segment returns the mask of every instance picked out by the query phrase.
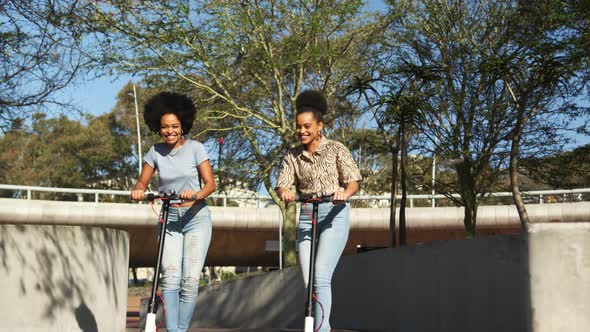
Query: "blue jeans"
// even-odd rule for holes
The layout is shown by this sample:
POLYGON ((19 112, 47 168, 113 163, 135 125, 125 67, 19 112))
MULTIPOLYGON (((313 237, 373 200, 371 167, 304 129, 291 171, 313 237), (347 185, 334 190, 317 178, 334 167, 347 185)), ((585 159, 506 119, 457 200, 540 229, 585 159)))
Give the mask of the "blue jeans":
MULTIPOLYGON (((320 332, 329 331, 330 327, 329 320, 331 309, 332 296, 331 289, 331 280, 334 271, 347 242, 349 231, 349 204, 335 204, 328 202, 319 204, 318 209, 317 233, 318 239, 316 250, 316 257, 314 281, 314 292, 322 306, 315 301, 314 310, 314 330, 322 323, 320 332)), ((306 289, 308 284, 311 243, 311 219, 305 208, 307 206, 310 214, 313 213, 313 204, 308 204, 302 204, 297 232, 297 240, 299 260, 306 289)))
POLYGON ((212 227, 210 211, 205 204, 201 203, 191 207, 170 208, 169 213, 162 260, 162 278, 161 282, 162 294, 166 310, 165 316, 167 332, 187 331, 196 307, 200 274, 203 268, 212 233, 212 227))

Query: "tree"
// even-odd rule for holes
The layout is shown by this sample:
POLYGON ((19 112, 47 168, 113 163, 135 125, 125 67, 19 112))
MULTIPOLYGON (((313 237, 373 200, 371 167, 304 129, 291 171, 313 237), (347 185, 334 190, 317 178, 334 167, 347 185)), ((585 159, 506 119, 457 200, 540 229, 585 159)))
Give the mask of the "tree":
MULTIPOLYGON (((390 193, 392 178, 392 157, 387 146, 383 141, 383 134, 376 128, 357 129, 349 129, 351 138, 348 145, 353 153, 356 157, 363 178, 362 185, 362 194, 375 195, 381 195, 385 193, 390 193)), ((420 194, 428 194, 431 188, 424 185, 431 183, 432 159, 418 155, 408 155, 407 185, 409 193, 420 194)), ((360 201, 354 202, 355 206, 361 204, 367 206, 360 201)), ((444 171, 440 175, 445 176, 444 171)))
MULTIPOLYGON (((362 2, 349 0, 311 3, 307 1, 286 1, 245 2, 212 1, 206 2, 173 1, 115 2, 108 4, 95 4, 95 8, 85 14, 86 28, 101 34, 105 52, 102 56, 116 69, 174 81, 179 78, 189 84, 209 126, 198 134, 217 138, 231 133, 245 140, 226 140, 226 144, 232 141, 241 142, 242 164, 252 166, 251 173, 261 180, 275 202, 280 203, 272 187, 278 166, 287 148, 295 143, 293 109, 295 96, 304 88, 319 88, 327 97, 332 107, 327 122, 329 128, 337 114, 339 88, 358 67, 356 58, 361 51, 358 47, 367 32, 363 28, 362 2)), ((286 263, 291 266, 295 261, 294 241, 295 207, 281 207, 285 221, 286 263)))
MULTIPOLYGON (((569 31, 580 31, 579 19, 584 16, 577 14, 578 21, 564 21, 548 29, 544 20, 526 11, 532 7, 547 18, 555 2, 477 1, 437 2, 425 1, 389 1, 387 39, 394 42, 382 43, 381 63, 372 78, 380 79, 380 89, 403 86, 398 82, 413 82, 408 75, 419 75, 421 87, 416 95, 418 115, 415 124, 420 138, 417 142, 423 152, 435 154, 456 172, 456 182, 437 181, 435 188, 465 208, 464 222, 467 235, 475 235, 479 199, 497 185, 501 175, 509 168, 513 176, 517 170, 516 157, 522 152, 518 147, 524 147, 526 151, 547 154, 559 148, 564 140, 563 131, 571 128, 569 120, 582 112, 572 104, 573 93, 572 74, 581 66, 559 60, 559 56, 570 54, 569 58, 580 58, 580 53, 571 41, 569 31), (451 193, 459 193, 461 199, 453 199, 451 193)), ((515 200, 518 192, 515 180, 512 176, 515 200)), ((583 39, 573 38, 579 42, 583 39)))
POLYGON ((351 128, 349 136, 351 137, 348 145, 351 151, 357 158, 357 163, 363 178, 361 192, 363 194, 380 194, 388 192, 391 181, 390 177, 391 171, 388 167, 391 165, 389 151, 383 142, 383 135, 377 130, 372 128, 358 129, 351 128))
MULTIPOLYGON (((137 169, 127 162, 131 154, 131 148, 126 142, 127 138, 120 124, 111 113, 97 117, 87 116, 80 121, 72 120, 63 115, 55 118, 47 118, 43 113, 35 113, 32 118, 31 128, 11 131, 0 139, 1 152, 0 157, 0 182, 4 183, 40 186, 79 188, 124 189, 129 188, 129 174, 137 169)), ((73 195, 63 195, 63 198, 78 199, 73 195)), ((42 198, 51 198, 51 195, 42 194, 42 198)))
POLYGON ((55 93, 72 83, 77 76, 84 73, 89 63, 85 51, 91 52, 88 45, 83 45, 77 31, 74 27, 75 19, 76 1, 67 7, 55 1, 45 2, 1 1, 0 8, 0 129, 4 133, 11 128, 17 128, 22 124, 21 120, 36 111, 45 111, 44 107, 51 103, 63 107, 69 107, 68 103, 55 97, 55 93))
POLYGON ((415 82, 408 79, 409 75, 415 75, 419 89, 415 89, 416 107, 417 112, 414 123, 421 139, 415 142, 425 153, 435 153, 439 159, 456 161, 451 166, 457 174, 457 181, 449 183, 437 182, 437 191, 444 193, 457 204, 465 207, 464 224, 468 235, 475 235, 477 215, 478 198, 490 190, 507 155, 507 145, 504 139, 510 130, 512 115, 506 112, 507 100, 494 87, 489 75, 480 70, 480 66, 503 41, 501 32, 505 27, 504 16, 509 10, 507 3, 487 2, 389 1, 388 39, 396 42, 383 45, 389 48, 382 58, 384 63, 379 75, 395 86, 404 86, 395 82, 415 82), (452 197, 452 193, 459 193, 459 200, 452 197))
MULTIPOLYGON (((367 107, 372 114, 377 125, 378 131, 382 136, 382 142, 387 148, 391 156, 391 172, 390 191, 389 244, 390 247, 396 247, 397 240, 396 229, 396 203, 397 185, 399 156, 400 146, 402 146, 401 137, 402 127, 398 121, 393 121, 391 116, 394 112, 383 111, 383 109, 390 109, 394 107, 389 101, 389 99, 385 98, 373 87, 372 82, 378 80, 372 78, 364 79, 357 76, 348 88, 347 95, 353 95, 358 94, 358 97, 364 99, 368 105, 367 107)), ((399 114, 399 112, 394 113, 399 114)))
POLYGON ((545 157, 529 157, 522 160, 521 164, 523 173, 534 180, 548 185, 554 188, 568 189, 585 188, 590 186, 590 143, 570 151, 560 153, 553 156, 545 157))
POLYGON ((400 166, 399 171, 402 197, 400 203, 399 218, 400 222, 399 235, 400 245, 406 245, 406 219, 405 212, 408 188, 408 155, 411 133, 415 133, 416 123, 421 121, 418 110, 428 106, 421 104, 429 92, 422 90, 428 83, 436 79, 440 79, 432 68, 409 62, 403 54, 398 54, 395 50, 399 47, 397 31, 391 30, 391 19, 386 15, 377 25, 379 30, 385 30, 383 36, 375 43, 370 52, 366 52, 366 60, 370 65, 371 71, 366 71, 362 77, 356 77, 349 87, 348 94, 353 95, 357 94, 365 100, 379 131, 383 136, 383 142, 387 145, 392 157, 391 179, 390 234, 390 246, 394 248, 396 244, 395 225, 395 200, 397 188, 398 162, 400 166))
MULTIPOLYGON (((583 38, 584 34, 588 37, 587 16, 581 18, 576 10, 581 8, 577 1, 555 2, 551 1, 522 2, 510 18, 512 22, 508 45, 491 62, 498 80, 502 82, 514 102, 512 108, 517 116, 510 137, 511 142, 509 174, 514 201, 524 230, 530 221, 519 189, 519 160, 522 146, 527 147, 538 157, 546 154, 546 142, 540 145, 522 142, 525 134, 530 142, 545 141, 545 137, 556 137, 562 143, 555 146, 562 147, 569 140, 558 131, 568 130, 576 120, 586 115, 586 124, 579 131, 587 133, 588 113, 589 108, 578 105, 575 100, 581 96, 587 82, 588 50, 582 51, 578 48, 589 42, 583 38), (579 21, 586 22, 585 30, 581 26, 579 21), (530 145, 537 146, 531 149, 530 145)), ((589 13, 589 7, 584 10, 589 13)))

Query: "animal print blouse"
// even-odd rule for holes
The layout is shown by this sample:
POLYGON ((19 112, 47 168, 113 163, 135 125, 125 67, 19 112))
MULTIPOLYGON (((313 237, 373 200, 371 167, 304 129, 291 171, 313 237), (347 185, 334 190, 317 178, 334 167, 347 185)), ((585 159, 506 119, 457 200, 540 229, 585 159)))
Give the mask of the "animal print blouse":
POLYGON ((299 195, 308 196, 312 194, 318 194, 324 196, 330 195, 336 192, 344 191, 347 184, 354 181, 361 181, 362 177, 358 167, 353 159, 349 149, 339 142, 331 140, 321 136, 320 143, 311 155, 306 151, 302 145, 290 150, 283 160, 282 166, 277 183, 277 187, 292 190, 294 186, 299 195))

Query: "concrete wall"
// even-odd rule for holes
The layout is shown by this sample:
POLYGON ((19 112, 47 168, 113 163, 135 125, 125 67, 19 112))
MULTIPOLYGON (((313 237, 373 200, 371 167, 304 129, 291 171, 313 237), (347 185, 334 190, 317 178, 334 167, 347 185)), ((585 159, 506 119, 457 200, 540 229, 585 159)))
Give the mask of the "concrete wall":
POLYGON ((125 331, 126 317, 129 244, 127 232, 104 228, 73 226, 27 225, 0 225, 0 331, 83 331, 87 332, 104 331, 125 331))
POLYGON ((529 257, 531 294, 533 307, 532 322, 535 332, 555 332, 590 331, 590 223, 582 224, 542 224, 534 225, 529 236, 529 257))
MULTIPOLYGON (((432 243, 425 245, 373 251, 341 258, 333 280, 334 303, 331 322, 334 329, 352 329, 362 331, 412 331, 495 332, 499 331, 530 332, 590 332, 590 223, 559 224, 532 224, 527 235, 503 235, 432 243)), ((212 327, 260 327, 301 328, 303 320, 304 292, 299 270, 294 268, 253 278, 231 282, 202 290, 193 326, 212 327)))
POLYGON ((288 268, 245 279, 234 280, 223 284, 205 287, 199 292, 197 307, 191 327, 256 328, 302 328, 304 317, 305 293, 303 281, 299 268, 288 268))
MULTIPOLYGON (((149 204, 96 203, 88 202, 67 202, 0 198, 0 224, 30 224, 96 226, 120 229, 130 232, 130 267, 154 266, 156 254, 155 214, 149 204)), ((267 208, 235 208, 211 207, 214 230, 205 265, 222 266, 279 266, 278 244, 280 212, 275 206, 267 208)), ((439 208, 407 208, 407 244, 422 243, 443 240, 464 238, 463 208, 449 207, 439 208)), ((352 208, 351 213, 351 229, 348 242, 344 251, 344 255, 356 253, 358 247, 387 247, 389 239, 389 208, 352 208)), ((478 235, 518 233, 521 228, 516 208, 511 206, 481 206, 478 210, 478 235)), ((590 221, 590 202, 535 205, 528 205, 527 210, 532 222, 573 222, 590 221)))

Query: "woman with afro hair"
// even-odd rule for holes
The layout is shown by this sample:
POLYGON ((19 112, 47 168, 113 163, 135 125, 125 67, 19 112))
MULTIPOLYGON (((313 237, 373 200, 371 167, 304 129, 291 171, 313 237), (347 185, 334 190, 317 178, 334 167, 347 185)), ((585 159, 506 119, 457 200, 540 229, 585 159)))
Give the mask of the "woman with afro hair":
MULTIPOLYGON (((296 111, 296 134, 301 144, 290 150, 284 158, 277 182, 276 192, 282 201, 291 202, 295 200, 295 190, 301 197, 309 197, 316 195, 322 197, 332 197, 332 202, 319 203, 318 210, 317 231, 318 236, 317 243, 314 282, 317 299, 314 308, 314 330, 325 332, 330 330, 329 321, 332 301, 331 284, 332 275, 347 242, 349 231, 349 204, 344 202, 357 193, 362 176, 347 147, 341 143, 329 139, 322 134, 324 115, 328 107, 327 101, 321 92, 313 90, 305 90, 298 95, 295 101, 296 111)), ((312 203, 301 204, 299 223, 297 229, 297 242, 299 261, 306 287, 308 282, 311 240, 311 216, 306 212, 312 210, 312 203)))
POLYGON ((192 127, 196 111, 191 99, 186 96, 176 93, 162 92, 149 99, 144 108, 144 118, 148 127, 162 138, 163 142, 153 145, 143 159, 143 166, 140 176, 131 193, 131 199, 136 200, 145 200, 145 191, 155 171, 159 173, 159 191, 167 192, 174 191, 183 199, 188 200, 178 204, 171 204, 162 260, 162 295, 166 309, 166 328, 168 332, 187 331, 196 307, 200 275, 211 239, 212 227, 210 211, 204 200, 214 191, 216 186, 212 169, 208 155, 202 143, 185 137, 192 127))

